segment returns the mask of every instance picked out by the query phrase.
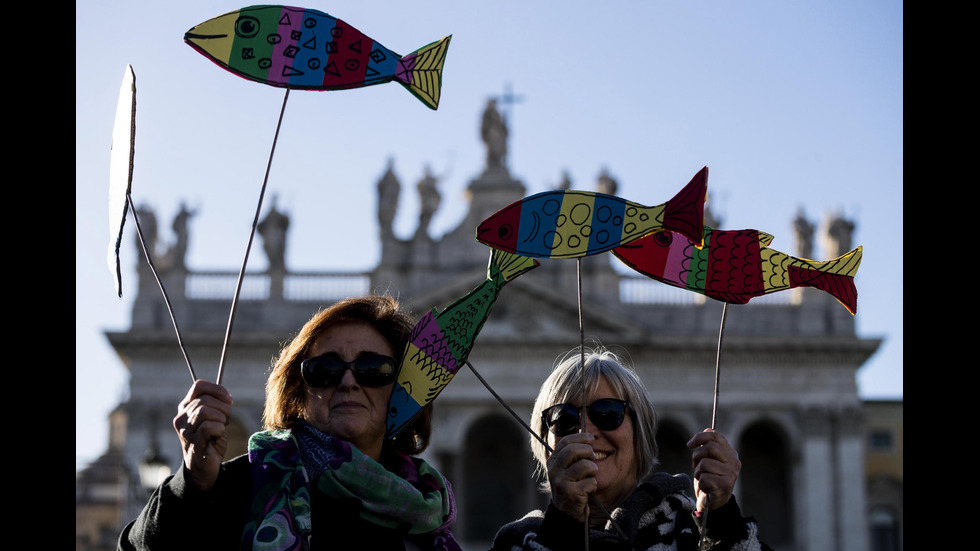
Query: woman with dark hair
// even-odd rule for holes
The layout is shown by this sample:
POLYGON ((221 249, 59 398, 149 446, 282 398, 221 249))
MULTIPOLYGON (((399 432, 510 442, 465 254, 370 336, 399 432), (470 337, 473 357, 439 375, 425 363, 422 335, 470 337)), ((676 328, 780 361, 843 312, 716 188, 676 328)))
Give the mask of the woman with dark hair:
POLYGON ((248 454, 224 462, 232 400, 225 388, 199 379, 179 405, 174 424, 183 449, 183 467, 155 491, 141 515, 122 532, 118 549, 419 549, 460 550, 451 531, 456 512, 450 484, 430 465, 416 456, 427 448, 430 433, 431 405, 393 439, 385 439, 388 402, 396 379, 398 364, 414 324, 391 297, 369 297, 344 300, 316 314, 281 352, 267 381, 263 431, 250 437, 248 454))
POLYGON ((536 510, 498 530, 491 550, 533 550, 538 551, 583 549, 587 532, 591 550, 697 550, 703 536, 705 547, 714 551, 770 549, 758 539, 758 527, 753 519, 743 518, 732 492, 741 465, 738 456, 722 434, 709 429, 696 435, 686 444, 693 450, 694 492, 698 499, 690 498, 691 480, 687 475, 657 472, 656 413, 645 386, 636 373, 608 349, 569 351, 542 385, 532 410, 531 427, 548 445, 533 437, 530 441, 539 474, 545 479, 541 489, 552 496, 545 511, 536 510), (707 510, 711 510, 706 525, 701 524, 707 510))

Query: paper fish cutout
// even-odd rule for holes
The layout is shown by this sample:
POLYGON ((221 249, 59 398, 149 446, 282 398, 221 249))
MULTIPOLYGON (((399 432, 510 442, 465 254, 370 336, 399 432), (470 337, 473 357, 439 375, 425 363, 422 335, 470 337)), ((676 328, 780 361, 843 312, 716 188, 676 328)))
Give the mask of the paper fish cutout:
POLYGON ((706 198, 708 168, 704 166, 676 196, 665 203, 650 207, 627 201, 615 196, 592 192, 555 190, 539 193, 510 204, 489 217, 478 226, 476 239, 490 247, 531 257, 544 258, 576 258, 600 253, 630 242, 658 230, 669 230, 679 232, 699 243, 702 235, 704 203, 706 198))
POLYGON ((354 88, 385 83, 395 79, 430 108, 437 109, 440 98, 443 66, 451 35, 402 57, 341 20, 317 10, 283 6, 257 5, 230 12, 199 24, 185 33, 184 41, 222 67, 244 78, 278 87, 309 90, 333 90, 354 88))
POLYGON ((649 235, 613 250, 614 255, 636 271, 670 285, 700 293, 720 301, 742 305, 757 296, 797 287, 812 287, 831 294, 852 313, 856 314, 857 292, 854 279, 863 257, 863 247, 859 247, 835 259, 827 261, 816 261, 794 257, 768 247, 774 236, 753 229, 735 230, 714 230, 706 226, 701 250, 683 236, 663 231, 649 235))
POLYGON ((109 207, 109 245, 107 259, 109 270, 113 276, 117 295, 122 298, 122 276, 119 255, 128 208, 128 200, 131 190, 134 160, 136 113, 136 96, 135 73, 131 66, 127 64, 119 95, 113 128, 110 158, 109 207))
POLYGON ((391 438, 409 423, 416 414, 439 394, 464 364, 502 288, 517 277, 541 264, 536 260, 495 249, 491 254, 487 277, 481 284, 439 313, 434 308, 417 321, 402 359, 399 373, 389 402, 386 438, 391 438))

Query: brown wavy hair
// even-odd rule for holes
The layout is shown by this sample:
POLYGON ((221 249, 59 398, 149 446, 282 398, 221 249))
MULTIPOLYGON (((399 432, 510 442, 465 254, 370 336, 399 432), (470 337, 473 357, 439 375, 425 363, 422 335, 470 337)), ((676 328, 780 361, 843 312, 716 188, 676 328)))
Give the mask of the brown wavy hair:
MULTIPOLYGON (((290 343, 283 347, 272 367, 266 386, 266 400, 262 419, 264 429, 269 430, 294 428, 305 416, 305 384, 301 376, 300 363, 309 357, 316 340, 329 328, 346 323, 367 323, 379 332, 395 353, 397 361, 405 349, 414 325, 414 319, 408 314, 400 310, 398 302, 390 296, 367 296, 346 299, 316 313, 300 330, 290 343)), ((427 448, 431 432, 432 402, 390 442, 395 449, 409 455, 419 454, 427 448)))

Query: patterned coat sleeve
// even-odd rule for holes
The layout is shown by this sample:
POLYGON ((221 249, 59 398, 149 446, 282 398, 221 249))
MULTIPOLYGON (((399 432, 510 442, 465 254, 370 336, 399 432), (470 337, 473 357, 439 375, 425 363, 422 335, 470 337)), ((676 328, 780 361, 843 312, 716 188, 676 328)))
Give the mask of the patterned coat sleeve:
MULTIPOLYGON (((711 551, 771 551, 771 548, 760 540, 758 527, 755 519, 742 517, 738 504, 733 496, 725 506, 710 511, 706 528, 703 533, 707 549, 711 551)), ((701 519, 692 515, 700 532, 702 526, 701 519)))
POLYGON ((563 513, 550 504, 545 512, 538 510, 533 511, 521 519, 502 527, 498 532, 491 547, 492 551, 542 551, 561 550, 576 551, 583 548, 583 524, 563 513))

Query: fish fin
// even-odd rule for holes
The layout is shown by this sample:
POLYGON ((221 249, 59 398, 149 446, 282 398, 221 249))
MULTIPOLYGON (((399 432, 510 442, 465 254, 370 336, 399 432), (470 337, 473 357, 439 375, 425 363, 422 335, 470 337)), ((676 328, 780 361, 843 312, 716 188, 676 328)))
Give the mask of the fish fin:
POLYGON ((837 258, 831 260, 819 262, 811 262, 812 266, 821 272, 836 274, 852 277, 856 275, 863 258, 863 246, 860 246, 837 258))
POLYGON ((441 92, 443 66, 451 37, 451 35, 423 47, 401 58, 396 73, 396 79, 427 106, 434 110, 438 108, 441 92))
POLYGON ((835 259, 823 262, 812 262, 809 267, 789 266, 790 287, 810 287, 822 290, 834 296, 852 315, 856 314, 857 300, 857 291, 854 279, 863 257, 863 247, 859 247, 835 259))
POLYGON ((497 272, 503 277, 503 283, 509 282, 528 271, 540 266, 540 262, 533 258, 497 249, 493 249, 491 254, 490 263, 488 270, 488 279, 494 279, 497 272))
POLYGON ((708 167, 704 166, 678 194, 666 203, 663 221, 663 228, 686 235, 699 249, 703 247, 704 217, 704 205, 707 194, 707 185, 708 167))
POLYGON ((758 234, 760 244, 764 247, 769 247, 773 240, 774 236, 765 232, 760 231, 756 230, 758 234))

